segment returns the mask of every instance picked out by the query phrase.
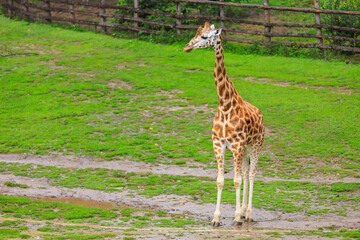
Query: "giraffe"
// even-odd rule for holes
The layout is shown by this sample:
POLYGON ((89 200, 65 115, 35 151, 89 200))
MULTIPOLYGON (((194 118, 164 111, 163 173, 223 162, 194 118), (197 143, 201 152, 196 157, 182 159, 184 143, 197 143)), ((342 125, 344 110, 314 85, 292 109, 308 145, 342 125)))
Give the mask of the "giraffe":
POLYGON ((221 29, 217 29, 207 21, 203 27, 199 27, 196 34, 184 48, 184 52, 189 52, 193 49, 202 48, 213 47, 215 55, 215 65, 214 76, 219 102, 217 112, 213 121, 212 136, 213 146, 218 166, 218 174, 216 182, 218 191, 216 209, 211 224, 215 227, 219 226, 221 214, 220 208, 222 191, 224 184, 224 157, 226 149, 232 152, 234 160, 234 185, 236 193, 236 203, 235 216, 233 224, 238 225, 242 224, 241 219, 244 218, 248 222, 253 221, 252 214, 252 207, 253 187, 255 179, 257 163, 264 140, 265 129, 263 122, 262 114, 258 108, 243 100, 239 93, 235 89, 233 83, 229 79, 226 73, 224 62, 221 29), (241 206, 240 192, 242 181, 244 179, 243 194, 243 200, 241 206), (246 149, 248 149, 250 159, 248 160, 246 156, 246 149))

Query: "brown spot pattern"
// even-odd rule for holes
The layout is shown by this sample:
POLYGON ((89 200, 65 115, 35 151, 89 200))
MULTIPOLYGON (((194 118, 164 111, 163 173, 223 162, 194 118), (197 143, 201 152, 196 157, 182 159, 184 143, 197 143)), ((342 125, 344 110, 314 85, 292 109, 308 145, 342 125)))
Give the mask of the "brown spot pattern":
MULTIPOLYGON (((241 181, 240 170, 242 173, 242 177, 251 182, 255 177, 258 158, 263 144, 265 128, 263 124, 263 119, 262 114, 259 109, 242 99, 238 92, 235 90, 234 85, 229 79, 226 72, 223 53, 222 38, 220 34, 217 38, 208 40, 203 46, 213 46, 215 54, 215 66, 214 73, 215 83, 217 90, 219 102, 219 106, 213 122, 212 137, 214 150, 218 165, 218 179, 221 189, 223 184, 224 164, 224 155, 226 147, 233 152, 235 173, 234 180, 235 186, 240 186, 238 181, 241 181), (250 162, 246 157, 246 147, 249 151, 250 162), (216 39, 216 45, 213 43, 216 39)), ((206 22, 204 28, 200 27, 198 28, 196 36, 189 42, 187 46, 192 44, 205 33, 210 30, 210 24, 206 22)), ((250 219, 251 217, 251 208, 250 210, 250 219)))

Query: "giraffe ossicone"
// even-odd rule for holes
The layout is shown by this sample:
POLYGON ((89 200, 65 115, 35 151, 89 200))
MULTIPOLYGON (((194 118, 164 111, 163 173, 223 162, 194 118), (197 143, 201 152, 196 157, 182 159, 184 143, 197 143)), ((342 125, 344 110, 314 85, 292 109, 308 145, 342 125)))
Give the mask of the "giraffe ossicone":
POLYGON ((226 149, 230 150, 233 154, 234 160, 234 185, 236 192, 236 206, 234 224, 242 224, 241 219, 245 217, 245 221, 253 221, 252 214, 252 208, 253 186, 255 178, 258 159, 264 141, 265 127, 264 127, 262 114, 258 108, 243 100, 239 93, 235 89, 233 84, 229 79, 225 69, 221 29, 216 28, 207 21, 203 27, 199 27, 196 34, 184 48, 184 52, 189 52, 193 49, 202 48, 213 47, 215 55, 215 65, 214 76, 219 102, 217 112, 213 121, 212 134, 213 146, 218 165, 217 188, 218 188, 216 209, 212 223, 213 226, 220 226, 221 214, 220 208, 222 191, 224 184, 224 157, 226 149), (240 191, 242 182, 244 180, 242 206, 240 199, 240 191), (248 150, 250 160, 248 160, 246 150, 248 150))

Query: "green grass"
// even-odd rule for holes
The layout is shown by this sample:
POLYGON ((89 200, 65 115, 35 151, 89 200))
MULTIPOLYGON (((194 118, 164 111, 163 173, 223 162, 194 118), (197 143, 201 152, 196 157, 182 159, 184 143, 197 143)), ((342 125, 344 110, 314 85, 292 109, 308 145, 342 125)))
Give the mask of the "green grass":
POLYGON ((81 234, 71 233, 67 233, 59 235, 53 234, 45 234, 41 236, 45 239, 54 240, 72 239, 77 240, 98 239, 111 239, 117 235, 115 234, 108 233, 94 234, 87 234, 79 233, 81 234))
MULTIPOLYGON (((0 152, 47 154, 54 152, 64 154, 93 156, 108 160, 126 158, 131 160, 156 163, 193 165, 196 161, 207 165, 214 162, 210 133, 212 117, 218 102, 212 74, 214 59, 212 50, 200 50, 185 54, 179 45, 162 45, 134 40, 117 39, 89 32, 80 33, 44 25, 15 21, 0 17, 0 37, 1 41, 0 76, 1 91, 0 96, 0 152), (204 111, 205 103, 210 108, 204 111)), ((360 105, 359 94, 359 66, 319 60, 229 54, 225 53, 227 70, 239 93, 263 112, 265 125, 271 129, 273 134, 266 137, 266 148, 275 155, 265 155, 259 163, 264 175, 290 177, 321 175, 358 176, 360 142, 358 114, 360 105), (243 81, 246 76, 252 76, 255 81, 243 81), (276 86, 283 82, 291 86, 276 86), (353 94, 342 94, 346 89, 353 94)))
POLYGON ((4 185, 8 187, 16 187, 25 188, 29 188, 29 186, 25 184, 20 184, 12 182, 8 182, 10 181, 4 183, 4 185))
POLYGON ((16 197, 0 196, 1 213, 3 217, 10 216, 18 218, 29 218, 41 220, 47 220, 62 219, 72 221, 70 222, 82 221, 84 220, 88 222, 98 222, 102 220, 108 220, 117 217, 117 214, 113 212, 113 211, 95 208, 88 208, 80 206, 66 204, 55 202, 44 202, 32 200, 24 197, 16 197))
MULTIPOLYGON (((73 188, 77 187, 93 189, 111 192, 120 192, 126 190, 131 190, 135 193, 151 197, 163 194, 175 194, 181 196, 189 196, 198 198, 197 203, 216 203, 216 188, 215 179, 203 177, 189 176, 181 176, 159 175, 148 173, 128 173, 120 170, 98 169, 73 169, 71 170, 62 168, 38 166, 36 168, 32 165, 23 165, 12 163, 0 163, 0 167, 2 174, 13 174, 17 176, 24 176, 34 178, 40 178, 45 177, 52 185, 73 188)), ((280 181, 268 182, 257 181, 254 186, 255 196, 253 201, 255 206, 271 210, 276 210, 284 212, 306 212, 307 214, 320 215, 331 213, 341 215, 346 215, 348 211, 359 210, 359 205, 360 199, 358 195, 359 183, 343 183, 321 184, 305 182, 280 181), (327 205, 331 204, 330 209, 327 205)), ((225 184, 222 200, 230 203, 235 204, 235 199, 232 180, 228 180, 225 184)), ((76 219, 77 214, 84 214, 84 218, 92 213, 79 211, 64 212, 64 218, 69 219, 76 219)), ((133 209, 124 209, 121 213, 123 217, 128 218, 132 213, 133 209)), ((159 212, 159 217, 165 213, 159 212)))
POLYGON ((26 239, 30 238, 30 236, 25 234, 23 234, 22 235, 21 230, 8 228, 0 228, 0 235, 2 238, 3 239, 13 239, 15 238, 26 239))
POLYGON ((19 220, 14 221, 8 220, 4 220, 6 221, 1 222, 0 227, 0 235, 1 239, 15 239, 13 238, 27 239, 31 237, 23 232, 29 229, 27 226, 23 226, 25 225, 23 221, 19 220))

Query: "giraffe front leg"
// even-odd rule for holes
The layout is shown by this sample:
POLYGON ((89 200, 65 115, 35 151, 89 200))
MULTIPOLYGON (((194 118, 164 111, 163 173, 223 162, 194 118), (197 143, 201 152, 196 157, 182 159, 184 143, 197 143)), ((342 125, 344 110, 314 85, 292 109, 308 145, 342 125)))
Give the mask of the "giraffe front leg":
POLYGON ((241 203, 241 188, 242 180, 241 173, 242 163, 242 159, 245 154, 245 151, 241 146, 240 149, 235 149, 233 150, 234 160, 234 185, 236 193, 236 204, 235 217, 233 223, 235 225, 240 225, 242 224, 241 219, 241 207, 240 209, 241 203))
POLYGON ((253 191, 254 177, 253 179, 250 175, 249 177, 250 186, 249 193, 249 202, 246 212, 246 217, 245 221, 248 222, 252 222, 254 221, 252 217, 252 203, 253 191))
POLYGON ((221 210, 220 212, 221 199, 222 191, 224 183, 224 160, 225 146, 222 146, 220 142, 214 140, 213 144, 216 157, 218 166, 218 173, 217 180, 216 182, 218 191, 217 194, 217 200, 216 209, 214 213, 214 217, 211 223, 211 225, 215 227, 220 226, 221 210))
POLYGON ((235 217, 233 223, 235 225, 240 225, 242 224, 241 219, 241 207, 240 209, 241 203, 240 199, 241 191, 241 186, 242 180, 240 172, 239 174, 235 174, 234 179, 234 185, 236 193, 236 204, 235 217))
POLYGON ((220 226, 221 210, 220 212, 221 199, 222 191, 224 183, 224 177, 222 176, 218 176, 217 180, 216 184, 217 183, 218 192, 217 193, 217 200, 216 209, 214 213, 214 217, 211 224, 215 227, 220 226))

